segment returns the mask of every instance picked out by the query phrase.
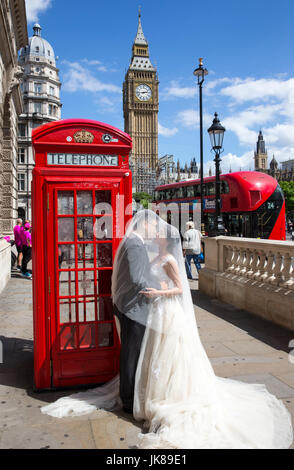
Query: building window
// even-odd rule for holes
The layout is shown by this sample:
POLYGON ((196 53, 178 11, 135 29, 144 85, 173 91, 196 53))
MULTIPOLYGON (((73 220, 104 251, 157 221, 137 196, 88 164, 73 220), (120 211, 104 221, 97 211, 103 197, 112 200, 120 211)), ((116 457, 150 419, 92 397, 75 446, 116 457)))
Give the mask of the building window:
POLYGON ((55 91, 54 87, 50 86, 49 89, 49 94, 53 96, 55 95, 55 91))
POLYGON ((19 148, 18 151, 18 163, 20 164, 24 164, 25 162, 25 148, 19 148))
POLYGON ((34 103, 34 112, 40 114, 41 114, 41 103, 34 103))
POLYGON ((50 56, 50 50, 48 50, 48 56, 50 56))
POLYGON ((19 124, 18 128, 19 132, 19 136, 22 137, 26 137, 26 125, 24 124, 19 124))
POLYGON ((57 109, 56 106, 49 104, 49 115, 52 116, 56 116, 57 109))
POLYGON ((39 48, 38 45, 35 49, 36 52, 39 53, 39 48))
POLYGON ((25 191, 25 174, 23 173, 18 173, 18 191, 25 191))
POLYGON ((35 82, 34 85, 34 90, 36 94, 41 94, 42 90, 42 84, 40 83, 35 82))

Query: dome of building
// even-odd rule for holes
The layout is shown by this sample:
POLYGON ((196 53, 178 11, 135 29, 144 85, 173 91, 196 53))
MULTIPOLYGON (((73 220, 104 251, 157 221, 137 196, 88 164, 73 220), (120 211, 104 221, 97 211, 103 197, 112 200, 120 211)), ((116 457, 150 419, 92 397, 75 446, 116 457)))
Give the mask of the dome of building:
POLYGON ((55 66, 55 56, 54 51, 52 47, 47 40, 41 37, 41 27, 39 24, 35 24, 33 28, 34 32, 33 36, 29 38, 29 45, 25 47, 20 50, 20 59, 30 56, 33 57, 38 57, 43 58, 48 61, 51 65, 55 66))

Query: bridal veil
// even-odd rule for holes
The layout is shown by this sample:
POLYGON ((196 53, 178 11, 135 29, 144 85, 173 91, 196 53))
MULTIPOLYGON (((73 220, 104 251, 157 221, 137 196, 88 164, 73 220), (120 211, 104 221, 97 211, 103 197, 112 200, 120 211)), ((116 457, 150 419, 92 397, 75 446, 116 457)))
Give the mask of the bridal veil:
MULTIPOLYGON (((141 448, 187 448, 268 449, 289 448, 293 439, 291 417, 283 403, 267 391, 263 384, 249 384, 235 380, 217 377, 214 372, 200 339, 188 280, 186 274, 179 232, 151 211, 139 211, 128 225, 125 236, 118 248, 114 262, 112 281, 113 301, 118 307, 129 286, 118 280, 125 268, 121 261, 129 237, 140 236, 147 250, 153 272, 164 291, 172 288, 171 278, 179 276, 182 288, 180 295, 155 296, 150 299, 150 310, 147 318, 143 320, 139 315, 137 320, 144 323, 146 327, 137 368, 134 398, 134 418, 144 423, 144 431, 139 436, 136 445, 141 448)), ((119 378, 116 377, 109 383, 88 392, 84 392, 67 397, 43 408, 41 412, 60 417, 87 413, 96 408, 115 409, 120 406, 119 394, 119 378)))

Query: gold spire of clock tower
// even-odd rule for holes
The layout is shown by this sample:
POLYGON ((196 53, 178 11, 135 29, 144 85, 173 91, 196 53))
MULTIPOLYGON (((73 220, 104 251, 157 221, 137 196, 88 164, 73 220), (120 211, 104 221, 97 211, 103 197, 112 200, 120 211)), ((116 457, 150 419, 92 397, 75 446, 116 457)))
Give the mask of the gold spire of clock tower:
MULTIPOLYGON (((123 103, 125 130, 133 139, 133 147, 131 155, 135 173, 137 167, 155 170, 158 162, 158 80, 156 68, 154 68, 150 60, 148 43, 143 32, 141 20, 141 11, 139 10, 138 28, 132 49, 132 56, 130 65, 126 73, 123 85, 123 103)), ((145 190, 139 187, 136 191, 145 190)))

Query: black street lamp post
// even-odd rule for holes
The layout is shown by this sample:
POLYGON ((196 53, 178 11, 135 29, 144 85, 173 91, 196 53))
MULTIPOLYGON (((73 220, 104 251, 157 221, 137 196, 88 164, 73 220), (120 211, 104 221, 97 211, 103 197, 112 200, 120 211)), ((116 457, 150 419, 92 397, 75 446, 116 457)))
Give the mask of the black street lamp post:
POLYGON ((203 179, 203 122, 202 99, 202 86, 205 77, 208 73, 207 69, 203 68, 203 59, 199 57, 199 64, 198 68, 194 70, 193 74, 197 77, 199 88, 199 101, 200 123, 200 190, 201 212, 201 231, 203 235, 205 231, 204 228, 204 221, 203 200, 204 190, 203 179))
POLYGON ((214 158, 215 166, 215 173, 216 177, 215 182, 215 231, 218 235, 218 224, 220 220, 221 193, 220 188, 220 161, 221 163, 220 155, 223 151, 222 147, 223 143, 225 128, 221 124, 217 113, 215 113, 215 117, 211 126, 208 130, 211 142, 211 146, 215 153, 215 160, 214 158))

